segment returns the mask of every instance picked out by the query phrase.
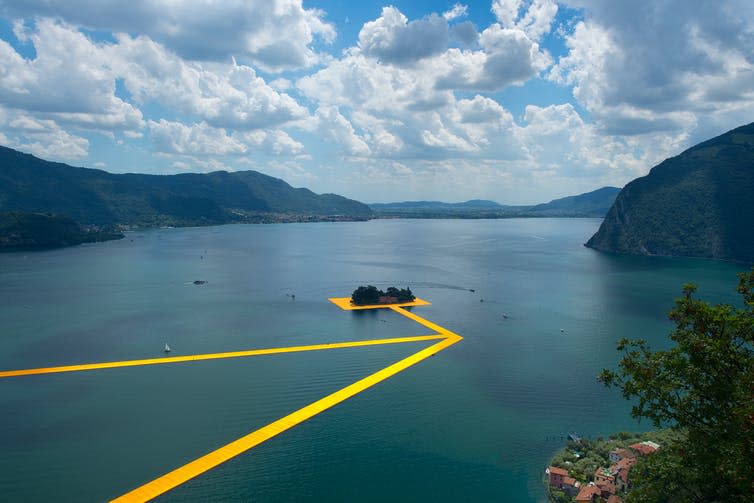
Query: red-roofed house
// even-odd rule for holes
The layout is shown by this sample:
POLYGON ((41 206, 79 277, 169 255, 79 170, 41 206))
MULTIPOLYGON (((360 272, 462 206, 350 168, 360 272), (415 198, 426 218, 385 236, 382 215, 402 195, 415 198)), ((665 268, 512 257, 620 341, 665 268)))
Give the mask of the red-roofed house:
POLYGON ((631 467, 636 464, 637 460, 636 458, 624 458, 619 461, 613 465, 612 464, 611 470, 630 470, 631 467))
POLYGON ((636 463, 636 458, 623 458, 623 459, 611 466, 610 470, 615 476, 615 485, 619 491, 625 491, 628 486, 630 468, 636 463))
POLYGON ((654 453, 659 447, 659 445, 653 442, 646 441, 631 445, 630 447, 637 452, 643 456, 645 456, 654 453))
POLYGON ((609 469, 601 467, 598 467, 594 474, 594 481, 596 485, 607 484, 605 483, 615 484, 615 476, 613 472, 609 469))
POLYGON ((551 466, 546 469, 546 474, 548 475, 549 485, 554 486, 559 488, 563 485, 565 477, 568 477, 568 473, 567 470, 557 467, 551 466))
POLYGON ((607 499, 607 503, 623 503, 623 501, 621 497, 616 495, 612 495, 607 499))
POLYGON ((606 482, 607 483, 596 484, 600 491, 600 495, 605 499, 617 492, 616 485, 612 483, 606 482))
POLYGON ((575 478, 569 477, 563 477, 563 484, 561 488, 565 493, 571 497, 574 497, 579 492, 580 484, 575 478))
POLYGON ((636 458, 635 453, 628 449, 624 448, 619 448, 612 450, 609 454, 609 458, 614 464, 624 459, 631 458, 636 458))
POLYGON ((578 494, 575 499, 576 502, 593 502, 597 501, 600 496, 601 492, 600 488, 594 485, 589 485, 581 488, 580 492, 578 494))

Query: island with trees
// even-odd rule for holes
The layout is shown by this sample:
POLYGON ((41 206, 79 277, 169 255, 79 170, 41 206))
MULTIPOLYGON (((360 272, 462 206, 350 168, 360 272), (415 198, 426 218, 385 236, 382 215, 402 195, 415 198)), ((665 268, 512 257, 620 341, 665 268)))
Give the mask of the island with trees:
POLYGON ((351 301, 353 305, 363 305, 396 304, 413 302, 416 298, 408 287, 404 289, 400 289, 393 287, 389 287, 386 291, 378 290, 375 286, 370 285, 366 286, 359 286, 353 293, 351 297, 351 301))

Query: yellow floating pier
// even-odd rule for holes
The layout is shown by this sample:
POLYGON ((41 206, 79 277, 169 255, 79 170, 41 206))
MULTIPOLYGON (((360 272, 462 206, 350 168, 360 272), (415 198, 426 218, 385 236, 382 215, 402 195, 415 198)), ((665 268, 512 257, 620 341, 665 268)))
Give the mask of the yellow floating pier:
POLYGON ((374 309, 398 307, 426 306, 431 304, 428 301, 418 298, 411 302, 394 304, 357 305, 351 304, 351 297, 341 297, 339 298, 329 298, 328 300, 344 310, 359 310, 374 309))
POLYGON ((328 299, 343 310, 389 309, 437 332, 431 335, 373 340, 341 342, 313 345, 182 356, 52 367, 20 370, 0 371, 0 378, 42 374, 173 363, 307 351, 434 340, 438 342, 306 406, 170 472, 155 479, 113 500, 115 502, 146 502, 190 480, 240 454, 361 392, 460 341, 462 337, 421 317, 407 311, 404 307, 430 305, 427 301, 417 299, 412 303, 366 306, 352 306, 349 297, 328 299))
POLYGON ((151 365, 241 357, 308 351, 323 350, 341 348, 423 341, 428 340, 439 339, 444 336, 434 335, 384 339, 328 343, 313 345, 247 350, 232 352, 215 353, 147 359, 95 363, 4 371, 0 371, 0 378, 42 374, 69 372, 125 367, 151 365))

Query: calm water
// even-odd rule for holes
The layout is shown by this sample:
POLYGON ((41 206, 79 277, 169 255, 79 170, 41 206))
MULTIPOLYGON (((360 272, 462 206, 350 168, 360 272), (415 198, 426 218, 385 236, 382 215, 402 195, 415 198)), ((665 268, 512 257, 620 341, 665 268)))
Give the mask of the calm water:
MULTIPOLYGON (((619 257, 602 254, 580 246, 599 226, 599 220, 526 219, 479 221, 411 220, 172 229, 133 233, 120 241, 46 252, 0 255, 0 370, 159 356, 166 341, 175 355, 425 334, 428 330, 392 312, 345 313, 328 303, 327 296, 346 296, 359 284, 408 286, 434 304, 414 311, 464 336, 464 341, 165 495, 161 501, 544 501, 541 471, 568 431, 590 436, 649 428, 630 419, 626 402, 594 380, 600 369, 616 363, 615 341, 621 337, 645 337, 656 347, 664 346, 670 326, 665 315, 684 282, 697 282, 703 298, 736 303, 735 274, 742 266, 700 260, 619 257)), ((3 501, 104 501, 129 490, 428 345, 409 344, 17 378, 0 380, 0 493, 3 501)))

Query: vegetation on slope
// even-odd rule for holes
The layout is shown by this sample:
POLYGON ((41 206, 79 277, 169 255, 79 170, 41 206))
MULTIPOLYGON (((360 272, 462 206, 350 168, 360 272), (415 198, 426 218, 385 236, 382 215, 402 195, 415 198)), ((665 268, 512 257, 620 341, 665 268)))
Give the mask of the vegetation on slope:
POLYGON ((0 211, 21 211, 64 215, 84 225, 125 225, 130 226, 199 225, 244 222, 297 220, 301 218, 319 217, 323 219, 368 219, 372 211, 365 204, 332 194, 318 195, 305 188, 294 188, 283 181, 254 171, 172 175, 114 174, 99 170, 73 167, 47 161, 0 146, 0 211))
POLYGON ((587 242, 587 246, 604 251, 633 254, 708 257, 754 262, 754 234, 752 227, 754 216, 754 123, 738 128, 693 147, 673 158, 668 159, 652 169, 648 175, 632 181, 621 191, 597 233, 587 242))
POLYGON ((507 218, 558 217, 604 217, 620 190, 614 187, 604 187, 597 190, 575 196, 571 196, 536 205, 516 206, 501 205, 493 201, 483 200, 474 200, 458 203, 448 203, 436 201, 410 201, 394 203, 374 203, 369 206, 378 217, 393 218, 459 218, 464 219, 507 218))
POLYGON ((95 227, 83 228, 69 218, 61 216, 45 214, 14 212, 2 212, 0 216, 0 251, 43 249, 77 245, 83 243, 123 238, 123 234, 114 230, 95 227))

